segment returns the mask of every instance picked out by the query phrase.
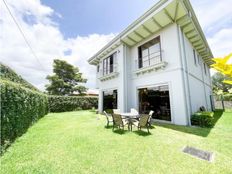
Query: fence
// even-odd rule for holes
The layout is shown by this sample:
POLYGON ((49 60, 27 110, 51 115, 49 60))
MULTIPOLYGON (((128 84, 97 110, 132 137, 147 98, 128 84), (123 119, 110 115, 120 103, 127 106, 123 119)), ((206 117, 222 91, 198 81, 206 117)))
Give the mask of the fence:
POLYGON ((224 99, 223 95, 211 95, 211 106, 213 110, 220 109, 226 110, 228 109, 232 110, 232 101, 227 99, 224 99))

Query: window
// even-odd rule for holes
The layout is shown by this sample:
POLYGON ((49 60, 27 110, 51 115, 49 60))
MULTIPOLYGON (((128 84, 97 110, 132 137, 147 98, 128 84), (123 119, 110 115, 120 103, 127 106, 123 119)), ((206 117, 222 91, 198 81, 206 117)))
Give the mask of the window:
POLYGON ((99 72, 100 68, 99 64, 98 66, 97 64, 97 72, 99 72))
POLYGON ((196 55, 196 51, 194 49, 193 51, 194 61, 195 65, 197 65, 196 55))
POLYGON ((162 85, 164 86, 150 87, 138 89, 139 101, 139 112, 142 113, 147 114, 152 110, 154 111, 153 118, 162 120, 171 121, 171 110, 170 106, 169 89, 168 85, 162 85))
POLYGON ((115 68, 116 56, 117 53, 115 51, 115 53, 111 55, 103 60, 103 75, 105 75, 109 74, 113 72, 115 72, 115 68))
POLYGON ((117 107, 117 94, 118 96, 117 90, 113 90, 109 91, 104 91, 103 94, 103 110, 112 109, 116 109, 117 107))
POLYGON ((161 52, 160 37, 157 37, 148 42, 138 48, 138 67, 140 68, 150 66, 158 63, 161 62, 161 52))
POLYGON ((200 58, 199 53, 197 56, 198 60, 198 64, 200 65, 200 58))
POLYGON ((204 70, 206 76, 207 74, 207 66, 204 62, 204 70))

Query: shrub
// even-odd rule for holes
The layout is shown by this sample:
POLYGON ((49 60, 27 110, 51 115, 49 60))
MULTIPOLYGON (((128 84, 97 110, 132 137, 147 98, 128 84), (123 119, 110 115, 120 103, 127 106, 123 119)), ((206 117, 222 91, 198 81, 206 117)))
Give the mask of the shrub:
POLYGON ((31 84, 25 80, 19 75, 16 73, 9 67, 0 63, 0 78, 6 80, 12 81, 13 82, 18 83, 27 88, 34 90, 39 91, 38 89, 31 84))
POLYGON ((226 101, 232 101, 232 94, 231 94, 227 93, 229 94, 224 94, 223 96, 223 100, 226 101))
POLYGON ((54 96, 50 95, 52 96, 48 96, 49 106, 49 111, 52 112, 60 112, 73 111, 83 109, 92 109, 94 106, 95 108, 97 107, 98 99, 97 97, 76 96, 54 96))
POLYGON ((208 112, 204 111, 202 112, 197 112, 192 115, 191 120, 191 124, 193 125, 197 125, 203 127, 212 127, 213 125, 214 116, 213 118, 214 113, 212 112, 208 112))
POLYGON ((0 80, 1 94, 1 147, 5 147, 5 144, 9 144, 17 138, 27 131, 28 127, 40 118, 47 114, 48 110, 48 100, 46 95, 41 93, 34 90, 29 89, 19 84, 12 82, 4 80, 0 80))

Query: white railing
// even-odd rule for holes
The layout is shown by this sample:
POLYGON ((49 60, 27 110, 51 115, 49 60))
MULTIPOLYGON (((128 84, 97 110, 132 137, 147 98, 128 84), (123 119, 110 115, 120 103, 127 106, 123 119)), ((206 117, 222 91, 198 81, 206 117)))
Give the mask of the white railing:
POLYGON ((137 58, 135 61, 135 70, 136 70, 147 67, 155 65, 161 63, 163 60, 163 51, 158 51, 156 52, 155 52, 143 57, 140 59, 137 58))
POLYGON ((137 75, 138 75, 151 72, 152 71, 157 71, 166 67, 168 63, 164 61, 163 56, 163 51, 159 51, 148 55, 149 56, 145 56, 141 59, 136 59, 135 62, 135 69, 134 73, 137 75))
POLYGON ((112 64, 114 65, 111 65, 106 68, 102 69, 97 73, 97 77, 99 78, 107 76, 111 76, 110 75, 118 72, 118 65, 116 64, 112 64))

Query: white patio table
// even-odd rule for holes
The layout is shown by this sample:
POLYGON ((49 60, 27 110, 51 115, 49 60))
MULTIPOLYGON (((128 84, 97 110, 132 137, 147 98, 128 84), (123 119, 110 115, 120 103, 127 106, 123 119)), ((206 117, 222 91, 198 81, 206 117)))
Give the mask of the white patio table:
POLYGON ((120 114, 122 117, 127 119, 128 121, 129 127, 130 125, 130 130, 132 130, 132 125, 133 119, 137 119, 141 116, 139 114, 133 113, 129 112, 131 113, 120 113, 120 114))

